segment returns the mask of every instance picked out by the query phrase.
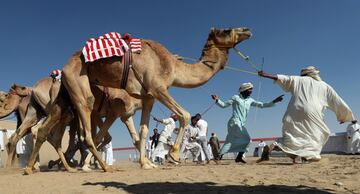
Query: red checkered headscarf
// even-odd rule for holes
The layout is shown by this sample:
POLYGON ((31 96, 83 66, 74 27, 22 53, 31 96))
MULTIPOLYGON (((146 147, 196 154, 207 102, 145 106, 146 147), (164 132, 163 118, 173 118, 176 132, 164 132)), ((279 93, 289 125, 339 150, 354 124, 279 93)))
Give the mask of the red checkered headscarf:
POLYGON ((55 70, 53 70, 50 75, 50 77, 51 77, 56 80, 60 81, 61 80, 61 76, 62 74, 61 70, 57 69, 55 70))

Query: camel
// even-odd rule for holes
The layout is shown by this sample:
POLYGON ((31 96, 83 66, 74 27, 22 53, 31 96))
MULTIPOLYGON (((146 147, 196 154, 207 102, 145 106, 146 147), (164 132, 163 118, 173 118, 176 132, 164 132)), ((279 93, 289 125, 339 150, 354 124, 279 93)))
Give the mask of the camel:
MULTIPOLYGON (((132 67, 128 77, 127 84, 124 89, 132 96, 136 96, 142 99, 143 105, 140 128, 140 162, 142 168, 147 169, 152 167, 146 162, 145 151, 145 143, 148 130, 148 126, 151 110, 155 99, 158 100, 173 112, 178 115, 180 125, 179 132, 174 145, 169 154, 170 158, 176 162, 179 161, 179 149, 184 133, 184 128, 189 121, 190 114, 175 101, 168 92, 169 87, 173 86, 175 87, 192 88, 200 86, 204 84, 220 70, 224 68, 228 59, 228 51, 239 43, 251 37, 251 31, 247 28, 235 28, 231 29, 212 29, 205 44, 200 60, 194 64, 188 64, 178 60, 164 47, 159 43, 149 40, 141 40, 142 51, 132 55, 132 67)), ((85 140, 91 152, 99 162, 104 171, 112 171, 102 160, 94 144, 91 132, 91 114, 95 100, 91 90, 90 83, 94 83, 107 87, 120 88, 120 83, 124 66, 122 63, 122 57, 114 57, 102 59, 92 62, 85 63, 82 53, 78 50, 70 59, 63 69, 63 76, 62 80, 67 90, 80 119, 85 140)), ((29 165, 24 172, 32 173, 31 168, 42 143, 38 142, 35 147, 29 161, 29 165)), ((59 118, 60 114, 54 114, 46 119, 47 125, 53 125, 59 118)))
MULTIPOLYGON (((111 137, 108 133, 109 128, 118 116, 124 122, 128 129, 134 145, 139 149, 139 139, 133 123, 132 116, 136 113, 134 112, 142 107, 142 100, 134 98, 128 95, 128 93, 123 90, 108 88, 106 93, 104 93, 105 90, 103 86, 92 85, 91 89, 94 94, 95 98, 94 110, 92 116, 94 127, 95 130, 97 125, 101 128, 94 141, 97 146, 101 141, 104 138, 103 144, 106 144, 111 141, 111 137), (99 118, 106 117, 104 122, 99 118)), ((31 104, 29 104, 29 109, 36 107, 39 113, 47 112, 41 115, 45 116, 49 114, 49 112, 45 110, 50 110, 53 102, 53 98, 57 96, 59 92, 60 86, 59 82, 53 82, 51 78, 46 78, 41 80, 34 86, 34 90, 32 94, 33 100, 31 104), (42 103, 39 106, 37 102, 42 103)), ((18 128, 16 132, 12 137, 8 147, 13 153, 16 143, 23 135, 27 133, 30 126, 34 137, 38 136, 36 128, 40 127, 41 123, 36 124, 40 116, 36 116, 33 111, 27 112, 23 125, 18 128), (31 122, 25 122, 27 121, 33 121, 31 122)), ((61 130, 56 135, 52 134, 53 137, 47 138, 56 150, 61 150, 61 139, 63 135, 65 125, 69 122, 63 121, 60 118, 59 122, 63 123, 63 129, 56 129, 51 131, 61 130)), ((86 171, 90 170, 89 167, 89 156, 82 169, 86 171)), ((66 161, 62 161, 66 169, 71 172, 74 170, 68 166, 66 161)), ((13 90, 19 90, 26 87, 13 86, 13 90)), ((66 104, 67 108, 72 105, 66 104)), ((58 151, 60 158, 62 154, 58 151)), ((8 164, 12 163, 8 160, 8 164)), ((7 100, 10 101, 11 97, 7 100)), ((103 145, 100 145, 100 149, 103 145)), ((150 163, 152 162, 148 161, 146 162, 150 163)), ((153 167, 157 167, 154 164, 153 167)))
MULTIPOLYGON (((51 93, 51 88, 56 87, 56 84, 51 84, 52 82, 50 78, 46 78, 41 80, 35 85, 34 90, 31 88, 17 85, 13 85, 10 90, 9 94, 3 93, 0 98, 2 100, 0 104, 0 117, 3 117, 14 112, 16 113, 18 123, 16 132, 11 136, 7 145, 8 158, 7 165, 8 167, 12 165, 15 154, 15 147, 18 140, 31 131, 30 129, 34 130, 36 125, 40 118, 46 116, 50 105, 49 103, 52 95, 58 95, 55 93, 51 93)), ((49 142, 55 147, 54 142, 57 139, 49 138, 49 142)), ((32 130, 33 139, 36 139, 37 132, 32 130)))

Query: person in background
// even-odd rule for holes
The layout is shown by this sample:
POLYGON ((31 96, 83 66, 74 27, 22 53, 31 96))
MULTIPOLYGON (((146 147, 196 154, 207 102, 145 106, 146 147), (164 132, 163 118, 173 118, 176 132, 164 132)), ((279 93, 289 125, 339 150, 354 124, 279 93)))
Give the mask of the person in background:
POLYGON ((159 159, 158 163, 162 165, 163 163, 164 165, 165 157, 168 153, 173 145, 171 138, 172 133, 173 133, 176 126, 175 123, 178 119, 177 115, 173 113, 172 113, 170 117, 171 118, 163 119, 158 119, 154 117, 154 120, 161 123, 165 125, 164 128, 161 133, 159 138, 158 145, 156 146, 152 156, 152 160, 153 162, 157 156, 159 159))
POLYGON ((359 154, 360 152, 360 125, 355 122, 352 122, 352 123, 348 125, 347 130, 347 153, 350 154, 359 154))
POLYGON ((113 155, 113 151, 112 142, 110 141, 109 143, 105 145, 102 149, 103 149, 102 156, 103 160, 105 161, 107 165, 113 165, 114 160, 113 155))
POLYGON ((228 133, 226 137, 225 142, 220 151, 220 156, 229 152, 239 152, 234 162, 238 162, 247 163, 243 158, 244 154, 248 151, 248 147, 251 140, 247 130, 245 126, 248 114, 252 106, 262 108, 273 107, 277 103, 283 100, 283 96, 280 96, 268 103, 259 102, 250 97, 252 93, 253 89, 253 85, 250 83, 243 83, 239 89, 239 94, 234 95, 232 98, 227 101, 223 102, 217 95, 212 95, 212 97, 216 102, 219 107, 224 108, 232 106, 232 116, 228 122, 228 133))
POLYGON ((203 119, 202 118, 201 114, 197 113, 195 116, 196 122, 196 126, 199 130, 198 139, 197 137, 199 144, 200 144, 205 155, 205 159, 207 164, 209 163, 211 158, 208 147, 207 137, 208 127, 208 123, 203 119))
POLYGON ((209 140, 209 143, 211 147, 214 159, 215 160, 220 160, 220 154, 219 156, 220 146, 219 141, 217 135, 215 133, 211 133, 211 136, 209 140))
POLYGON ((260 140, 260 143, 258 145, 258 153, 259 157, 261 157, 263 150, 266 145, 266 143, 262 140, 260 140))

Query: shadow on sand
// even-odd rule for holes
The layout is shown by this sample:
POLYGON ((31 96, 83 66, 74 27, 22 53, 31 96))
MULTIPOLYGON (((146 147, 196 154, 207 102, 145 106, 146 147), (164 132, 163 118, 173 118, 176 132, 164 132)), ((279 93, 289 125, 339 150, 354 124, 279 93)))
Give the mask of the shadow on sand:
POLYGON ((205 182, 185 183, 181 182, 175 183, 168 182, 152 183, 144 183, 129 185, 124 183, 118 182, 88 182, 83 184, 85 186, 96 186, 101 185, 105 189, 110 187, 120 189, 129 193, 136 194, 145 194, 154 193, 158 194, 169 193, 175 194, 180 193, 188 193, 192 194, 199 193, 215 194, 220 193, 227 193, 225 194, 234 193, 241 193, 264 194, 286 194, 290 193, 295 194, 325 194, 334 193, 334 190, 325 190, 312 187, 302 186, 273 185, 267 185, 269 186, 261 185, 252 186, 246 185, 233 185, 219 186, 213 182, 205 182))

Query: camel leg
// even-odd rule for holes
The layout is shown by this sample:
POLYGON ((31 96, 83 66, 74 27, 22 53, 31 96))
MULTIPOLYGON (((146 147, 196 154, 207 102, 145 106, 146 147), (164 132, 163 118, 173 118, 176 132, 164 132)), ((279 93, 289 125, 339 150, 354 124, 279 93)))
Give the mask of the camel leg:
POLYGON ((134 145, 140 152, 140 147, 139 143, 140 143, 139 137, 136 131, 132 116, 126 118, 125 117, 121 117, 122 122, 126 125, 129 133, 132 139, 134 145))
MULTIPOLYGON (((105 122, 102 122, 102 121, 99 116, 93 116, 91 121, 97 124, 94 126, 99 126, 100 130, 96 135, 94 142, 94 143, 97 148, 101 148, 102 147, 111 141, 112 138, 108 132, 108 130, 114 122, 116 119, 117 118, 113 115, 109 115, 108 117, 107 115, 105 122), (102 144, 99 146, 100 142, 102 144), (105 139, 104 140, 104 141, 101 140, 105 139)), ((82 168, 83 171, 91 171, 90 167, 90 162, 92 156, 94 156, 90 153, 89 153, 86 158, 84 162, 84 164, 82 168)))
MULTIPOLYGON (((92 138, 91 129, 91 114, 93 107, 94 101, 94 97, 91 92, 88 77, 84 76, 75 77, 74 72, 78 72, 80 70, 75 70, 71 67, 65 65, 64 70, 63 82, 66 88, 77 111, 79 117, 81 121, 82 126, 85 133, 85 140, 88 147, 91 152, 99 162, 104 171, 109 171, 111 170, 105 163, 96 149, 92 138)), ((72 58, 69 63, 78 63, 79 66, 81 62, 80 58, 72 58)), ((85 71, 87 70, 82 69, 85 71)))
POLYGON ((37 116, 36 111, 30 104, 28 107, 28 109, 26 115, 21 125, 17 128, 15 133, 11 136, 7 145, 7 149, 8 157, 7 161, 6 166, 9 167, 13 165, 13 160, 15 156, 16 144, 22 137, 30 131, 30 127, 36 124, 37 120, 37 116))
POLYGON ((143 106, 141 118, 140 133, 139 131, 140 137, 140 155, 139 159, 141 166, 141 168, 146 169, 151 169, 155 167, 156 166, 151 165, 152 163, 148 161, 145 155, 145 148, 146 138, 148 134, 149 129, 148 128, 150 116, 150 113, 152 109, 154 102, 154 98, 150 97, 152 98, 149 98, 143 99, 143 106))
POLYGON ((51 112, 46 119, 41 127, 39 128, 35 145, 31 154, 27 165, 24 171, 25 176, 33 173, 32 169, 36 160, 36 156, 37 157, 41 146, 46 140, 47 136, 50 134, 52 127, 53 129, 60 119, 61 113, 61 107, 57 105, 54 105, 51 112))
MULTIPOLYGON (((139 137, 137 133, 134 125, 133 118, 131 117, 126 117, 128 118, 122 117, 121 119, 123 123, 127 126, 129 133, 133 141, 133 143, 137 150, 140 152, 140 142, 139 137)), ((157 168, 157 164, 156 166, 152 161, 145 157, 145 159, 144 157, 145 163, 140 165, 144 165, 147 164, 148 166, 152 166, 153 168, 157 168)))
POLYGON ((179 153, 180 149, 180 146, 182 142, 184 134, 184 128, 189 122, 190 118, 190 114, 177 103, 169 94, 167 90, 163 90, 156 93, 155 93, 158 100, 167 107, 174 113, 178 115, 180 127, 179 125, 179 131, 174 145, 171 150, 169 154, 172 159, 177 162, 180 162, 180 157, 179 153))
POLYGON ((66 126, 62 123, 58 123, 52 130, 54 133, 49 136, 47 140, 48 140, 50 144, 54 147, 58 154, 60 159, 63 164, 65 169, 69 172, 76 172, 76 169, 70 167, 62 151, 61 142, 62 144, 62 138, 64 134, 66 126))

